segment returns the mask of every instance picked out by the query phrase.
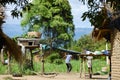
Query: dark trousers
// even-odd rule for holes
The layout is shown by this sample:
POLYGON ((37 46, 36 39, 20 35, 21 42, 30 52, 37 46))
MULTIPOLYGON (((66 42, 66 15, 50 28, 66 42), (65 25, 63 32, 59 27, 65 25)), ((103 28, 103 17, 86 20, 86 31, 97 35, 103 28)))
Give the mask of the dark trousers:
POLYGON ((72 65, 70 63, 66 63, 67 68, 67 72, 70 72, 72 69, 72 65))

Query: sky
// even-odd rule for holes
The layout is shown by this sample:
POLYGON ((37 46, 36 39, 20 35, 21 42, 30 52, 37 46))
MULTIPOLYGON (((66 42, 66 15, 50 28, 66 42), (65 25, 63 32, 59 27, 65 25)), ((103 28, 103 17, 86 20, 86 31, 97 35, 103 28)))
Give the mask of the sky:
MULTIPOLYGON (((75 28, 79 28, 77 27, 82 28, 91 28, 90 22, 88 20, 82 21, 82 18, 81 17, 83 12, 87 11, 87 9, 88 11, 87 6, 83 5, 79 0, 68 0, 71 6, 71 10, 73 17, 73 22, 75 26, 75 28)), ((11 10, 13 6, 9 6, 9 8, 7 8, 6 13, 6 17, 7 15, 6 19, 5 19, 7 24, 20 24, 20 19, 15 18, 15 19, 12 18, 10 14, 10 10, 11 10)))
POLYGON ((83 22, 81 17, 84 12, 88 10, 87 6, 82 4, 79 0, 69 0, 69 2, 71 6, 72 9, 71 10, 73 17, 73 22, 76 28, 79 28, 77 27, 82 28, 92 28, 90 22, 89 23, 88 19, 84 21, 83 22))
MULTIPOLYGON (((86 6, 79 2, 81 1, 78 0, 68 0, 70 4, 71 8, 71 10, 73 17, 73 22, 75 26, 75 31, 77 32, 76 36, 78 36, 79 38, 80 34, 82 35, 90 33, 90 32, 92 29, 94 27, 91 27, 90 22, 88 20, 82 21, 82 18, 81 17, 83 12, 87 11, 88 10, 86 6), (87 30, 87 33, 85 29, 81 29, 78 30, 78 28, 86 28, 87 29, 88 28, 92 28, 89 30, 87 30), (79 34, 77 33, 79 32, 79 34)), ((5 20, 7 22, 3 24, 3 29, 4 33, 5 33, 9 36, 11 37, 18 36, 24 33, 26 31, 23 31, 22 27, 20 25, 20 20, 22 19, 18 18, 19 19, 15 18, 13 20, 13 16, 12 18, 10 11, 12 10, 13 5, 11 6, 12 5, 7 5, 10 6, 6 8, 6 17, 5 20)))
POLYGON ((5 10, 5 16, 6 14, 5 20, 7 24, 20 24, 20 20, 22 19, 18 18, 13 18, 11 15, 11 10, 12 10, 14 5, 7 5, 7 8, 5 10))

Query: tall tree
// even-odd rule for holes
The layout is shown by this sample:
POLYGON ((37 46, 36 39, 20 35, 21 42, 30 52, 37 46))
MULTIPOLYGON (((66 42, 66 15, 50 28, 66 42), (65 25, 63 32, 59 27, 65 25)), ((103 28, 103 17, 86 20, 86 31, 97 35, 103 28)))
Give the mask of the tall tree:
POLYGON ((41 29, 43 30, 43 33, 42 33, 46 39, 51 39, 53 42, 53 40, 56 41, 57 44, 65 44, 66 42, 70 42, 70 41, 74 35, 74 29, 73 20, 72 22, 73 16, 71 14, 71 8, 68 1, 66 0, 33 0, 32 4, 28 5, 30 6, 25 7, 23 12, 24 14, 23 19, 21 23, 24 26, 30 26, 29 29, 30 31, 34 31, 38 30, 37 31, 41 29))

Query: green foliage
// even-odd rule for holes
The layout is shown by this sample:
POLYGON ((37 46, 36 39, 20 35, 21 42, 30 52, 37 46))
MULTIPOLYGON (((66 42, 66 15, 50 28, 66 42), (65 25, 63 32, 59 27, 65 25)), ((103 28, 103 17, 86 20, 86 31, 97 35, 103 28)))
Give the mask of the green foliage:
MULTIPOLYGON (((94 41, 90 35, 86 35, 82 36, 77 42, 77 45, 81 50, 86 49, 88 49, 92 51, 98 50, 102 51, 100 50, 105 50, 106 48, 106 41, 104 39, 100 41, 94 41)), ((109 44, 109 48, 110 50, 110 46, 109 44)))
POLYGON ((47 57, 47 61, 51 63, 60 64, 62 64, 63 63, 59 54, 57 53, 52 53, 51 55, 47 57))
MULTIPOLYGON (((106 13, 102 12, 101 8, 102 9, 100 6, 100 2, 98 2, 95 0, 89 0, 87 1, 79 0, 85 4, 85 1, 88 7, 88 11, 84 12, 82 16, 83 20, 83 21, 87 18, 88 18, 92 26, 93 25, 95 27, 101 27, 103 22, 105 18, 108 18, 106 13)), ((102 3, 101 2, 101 4, 102 4, 102 3)))
POLYGON ((33 73, 30 69, 26 69, 24 72, 24 74, 28 75, 32 75, 33 73))
POLYGON ((46 39, 49 38, 54 39, 55 37, 57 43, 59 40, 63 40, 64 41, 58 43, 61 44, 65 44, 65 42, 69 42, 71 40, 74 35, 74 29, 73 20, 72 22, 73 16, 71 14, 71 8, 68 1, 66 0, 34 0, 30 6, 30 10, 26 9, 27 10, 23 11, 23 19, 21 23, 21 25, 25 27, 29 26, 29 29, 27 30, 34 31, 42 29, 43 32, 42 33, 46 39))
POLYGON ((6 74, 7 72, 7 66, 3 66, 2 62, 1 64, 0 62, 0 74, 6 74))
POLYGON ((101 71, 103 66, 104 67, 108 66, 107 64, 106 66, 106 61, 101 59, 96 59, 94 60, 93 60, 92 64, 93 62, 92 68, 93 66, 93 73, 99 72, 103 74, 101 71))
MULTIPOLYGON (((107 40, 103 39, 99 41, 94 41, 92 37, 90 36, 92 35, 85 35, 81 37, 79 37, 81 38, 75 41, 72 41, 71 43, 71 47, 67 48, 70 50, 72 50, 80 52, 84 52, 84 49, 88 49, 92 51, 94 51, 92 52, 99 50, 97 51, 106 50, 106 43, 108 46, 109 51, 111 48, 111 44, 105 41, 107 40)), ((103 59, 105 59, 104 57, 103 59)))
POLYGON ((25 6, 29 3, 28 0, 0 0, 0 7, 3 7, 1 6, 5 7, 7 5, 12 5, 10 4, 14 5, 13 4, 15 5, 11 7, 14 9, 11 10, 11 14, 13 18, 17 18, 22 17, 22 12, 20 10, 20 6, 22 9, 24 5, 25 6))
MULTIPOLYGON (((65 64, 58 64, 60 65, 56 64, 47 62, 46 61, 44 65, 45 71, 46 72, 57 72, 55 73, 60 72, 66 72, 67 70, 65 62, 63 63, 65 64)), ((93 73, 101 72, 103 74, 101 71, 102 67, 106 67, 107 65, 106 66, 106 61, 104 60, 98 59, 94 59, 92 63, 93 63, 92 67, 93 65, 93 73)), ((41 72, 41 68, 42 64, 41 62, 34 62, 33 67, 34 65, 34 71, 33 71, 29 69, 25 69, 22 74, 25 75, 30 75, 34 73, 35 72, 41 73, 39 72, 41 72)), ((79 74, 80 70, 80 66, 81 60, 71 60, 72 68, 72 72, 78 72, 79 74)), ((16 74, 21 72, 20 69, 20 65, 19 67, 18 63, 14 62, 10 63, 12 64, 11 69, 11 74, 15 74, 16 72, 16 74)), ((6 74, 7 72, 7 67, 8 69, 7 65, 4 65, 0 64, 0 74, 6 74)), ((87 69, 87 64, 86 67, 86 72, 88 72, 87 69)), ((61 60, 63 60, 62 58, 61 60)))
POLYGON ((34 71, 36 72, 40 72, 41 70, 41 63, 39 62, 34 62, 34 71))
POLYGON ((61 64, 64 62, 60 59, 55 59, 53 63, 56 64, 60 65, 61 64))
POLYGON ((16 63, 11 65, 13 66, 11 69, 11 73, 20 73, 21 72, 20 69, 20 65, 16 63))
MULTIPOLYGON (((108 25, 111 21, 113 17, 114 16, 119 15, 115 13, 119 12, 120 8, 120 3, 119 5, 120 1, 118 0, 80 0, 82 3, 87 5, 88 9, 88 11, 84 12, 82 16, 83 20, 83 21, 88 18, 91 24, 92 25, 96 28, 102 28, 100 27, 104 28, 102 27, 108 27, 108 25)), ((114 25, 113 27, 115 27, 114 25)))

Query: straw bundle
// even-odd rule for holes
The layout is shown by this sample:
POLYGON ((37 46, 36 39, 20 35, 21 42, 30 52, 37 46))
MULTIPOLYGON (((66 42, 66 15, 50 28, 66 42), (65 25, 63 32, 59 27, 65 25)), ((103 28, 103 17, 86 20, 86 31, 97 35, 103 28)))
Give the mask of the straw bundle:
POLYGON ((20 47, 16 44, 18 43, 16 43, 10 38, 1 31, 3 30, 0 30, 0 36, 3 38, 4 42, 1 42, 7 47, 5 48, 9 51, 10 55, 12 55, 15 59, 17 61, 21 63, 22 61, 22 53, 20 47))
POLYGON ((40 38, 42 34, 39 32, 31 31, 33 32, 28 32, 28 37, 31 37, 40 38))

